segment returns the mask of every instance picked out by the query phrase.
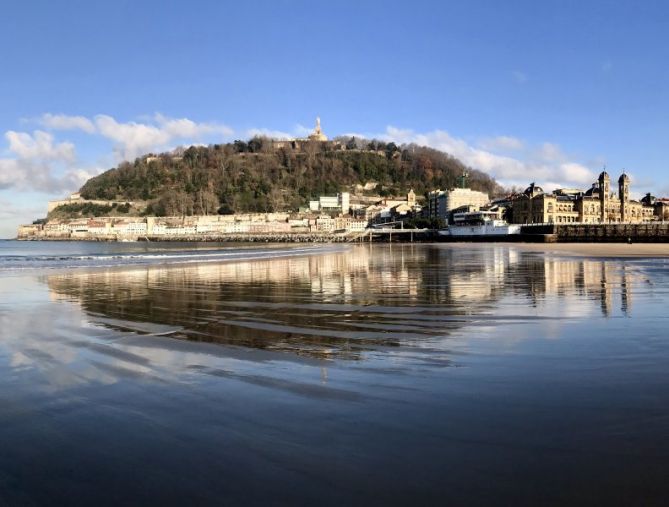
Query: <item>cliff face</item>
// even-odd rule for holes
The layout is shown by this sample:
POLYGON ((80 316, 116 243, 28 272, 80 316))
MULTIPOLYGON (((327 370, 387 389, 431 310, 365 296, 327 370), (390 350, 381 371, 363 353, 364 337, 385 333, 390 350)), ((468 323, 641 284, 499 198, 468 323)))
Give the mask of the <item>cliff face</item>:
POLYGON ((250 141, 204 147, 191 147, 177 154, 150 155, 121 165, 89 180, 80 190, 82 198, 121 201, 142 201, 148 203, 148 213, 160 216, 241 212, 266 212, 295 209, 306 204, 310 198, 358 188, 361 193, 368 182, 378 183, 372 192, 383 196, 402 195, 412 188, 420 195, 431 189, 454 187, 457 179, 465 170, 469 172, 469 186, 492 195, 500 191, 496 182, 486 174, 468 168, 450 155, 428 148, 413 146, 398 147, 392 143, 361 142, 308 142, 293 146, 288 142, 276 142, 255 137, 250 141))

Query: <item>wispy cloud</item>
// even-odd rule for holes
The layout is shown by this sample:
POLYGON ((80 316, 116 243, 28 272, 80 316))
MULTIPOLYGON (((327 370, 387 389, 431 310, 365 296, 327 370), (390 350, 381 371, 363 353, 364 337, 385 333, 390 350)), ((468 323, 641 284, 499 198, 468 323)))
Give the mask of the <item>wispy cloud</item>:
POLYGON ((25 132, 7 131, 5 137, 9 143, 9 150, 19 158, 24 159, 58 160, 70 163, 76 159, 76 155, 74 145, 68 142, 55 143, 53 134, 37 130, 30 134, 25 132))
POLYGON ((172 147, 176 143, 187 141, 190 144, 200 143, 206 140, 213 139, 220 141, 227 139, 233 134, 233 130, 225 125, 213 123, 198 123, 186 118, 175 119, 156 114, 153 121, 144 123, 132 122, 120 122, 111 116, 105 115, 98 115, 94 118, 94 122, 100 135, 114 142, 114 151, 118 159, 129 160, 148 152, 163 151, 172 147))
POLYGON ((61 114, 55 114, 46 113, 37 121, 45 128, 57 130, 79 130, 91 134, 96 132, 96 127, 90 119, 82 116, 72 116, 61 114))
MULTIPOLYGON (((77 164, 75 147, 70 141, 56 141, 54 133, 75 129, 88 135, 104 138, 111 142, 111 150, 116 160, 129 160, 147 153, 168 150, 178 144, 195 144, 231 140, 234 132, 230 127, 219 123, 198 122, 185 118, 172 118, 159 114, 144 118, 140 121, 120 121, 112 116, 100 114, 91 118, 58 114, 45 114, 39 118, 39 124, 50 131, 37 130, 32 133, 9 131, 6 135, 10 157, 0 159, 0 187, 54 192, 76 189, 89 177, 100 170, 83 168, 77 164)), ((443 130, 419 132, 389 125, 383 133, 364 137, 376 137, 402 144, 413 143, 432 147, 451 154, 470 166, 488 173, 505 185, 525 185, 532 179, 547 185, 588 187, 595 178, 595 173, 586 163, 573 159, 556 144, 547 142, 533 147, 515 136, 503 135, 483 138, 474 145, 443 130)), ((250 129, 244 132, 245 136, 261 135, 278 138, 302 137, 310 132, 308 128, 297 124, 290 132, 261 128, 250 129)))
POLYGON ((244 133, 247 138, 252 138, 257 136, 280 140, 286 140, 295 138, 300 136, 294 133, 264 128, 251 128, 244 133))
POLYGON ((528 75, 527 74, 523 72, 518 70, 513 70, 515 71, 512 71, 511 75, 514 81, 519 84, 523 84, 527 83, 528 79, 528 75))
POLYGON ((117 161, 130 160, 147 152, 168 150, 178 143, 186 142, 190 144, 196 144, 211 140, 221 141, 226 140, 233 134, 233 130, 228 126, 216 123, 196 122, 187 118, 171 118, 158 113, 141 121, 120 121, 110 115, 100 114, 90 118, 82 116, 74 116, 46 113, 39 118, 38 123, 44 127, 54 131, 79 130, 87 134, 100 136, 114 142, 113 148, 117 161))
MULTIPOLYGON (((453 136, 442 129, 423 133, 389 126, 384 133, 374 136, 383 139, 401 144, 413 143, 438 149, 454 156, 470 167, 483 171, 494 177, 501 183, 508 186, 523 186, 533 180, 541 182, 548 187, 589 187, 596 177, 596 173, 583 163, 573 160, 554 143, 545 143, 535 148, 523 146, 523 151, 516 156, 511 156, 471 145, 464 140, 453 136)), ((520 145, 510 142, 516 146, 520 145)))
POLYGON ((0 189, 13 189, 21 191, 38 191, 52 193, 77 188, 93 173, 76 167, 76 151, 74 145, 68 142, 56 142, 53 135, 43 131, 37 130, 32 133, 11 131, 6 132, 5 137, 8 142, 8 157, 0 159, 0 189))
POLYGON ((499 150, 504 151, 516 151, 521 150, 525 147, 525 143, 520 139, 510 136, 498 136, 496 137, 485 138, 479 141, 478 146, 482 149, 491 151, 495 151, 499 150))
POLYGON ((149 152, 164 151, 173 148, 178 144, 201 144, 207 141, 228 140, 233 133, 231 128, 218 123, 196 122, 187 118, 171 118, 158 113, 140 122, 122 122, 111 116, 102 114, 91 117, 46 113, 36 119, 24 121, 28 123, 37 123, 42 128, 31 132, 7 131, 4 135, 7 145, 0 157, 0 190, 11 189, 22 192, 41 192, 55 194, 76 190, 88 179, 102 171, 98 165, 82 164, 78 161, 75 145, 71 141, 57 139, 56 135, 68 131, 77 131, 86 135, 100 137, 111 142, 114 161, 129 160, 149 152))

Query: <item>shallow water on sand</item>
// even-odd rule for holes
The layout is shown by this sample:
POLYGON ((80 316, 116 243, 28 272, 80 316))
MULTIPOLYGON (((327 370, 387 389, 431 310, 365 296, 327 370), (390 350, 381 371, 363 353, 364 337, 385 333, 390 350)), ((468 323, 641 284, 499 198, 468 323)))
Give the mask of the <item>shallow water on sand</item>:
POLYGON ((252 261, 171 265, 153 263, 97 269, 29 269, 2 272, 0 282, 0 504, 324 504, 505 504, 509 505, 662 504, 669 495, 669 332, 669 259, 594 259, 541 254, 509 245, 375 245, 285 253, 279 249, 252 261))

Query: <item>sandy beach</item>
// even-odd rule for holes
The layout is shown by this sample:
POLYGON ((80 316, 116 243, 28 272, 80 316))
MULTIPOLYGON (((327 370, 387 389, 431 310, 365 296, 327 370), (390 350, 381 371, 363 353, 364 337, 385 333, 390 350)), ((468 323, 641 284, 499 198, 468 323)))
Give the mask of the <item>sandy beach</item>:
POLYGON ((669 257, 669 244, 665 243, 636 243, 631 244, 621 243, 565 243, 541 244, 521 243, 513 246, 524 251, 541 252, 548 254, 556 254, 573 256, 626 258, 631 257, 646 257, 650 258, 657 257, 669 257))
POLYGON ((669 243, 635 243, 631 244, 621 243, 491 243, 448 243, 449 248, 462 249, 488 249, 492 245, 528 252, 543 253, 549 255, 555 255, 575 257, 608 258, 669 258, 669 243))
POLYGON ((653 500, 666 498, 666 426, 669 388, 665 312, 668 276, 661 260, 646 262, 619 256, 667 257, 668 245, 471 243, 323 245, 316 248, 191 245, 47 243, 29 245, 11 241, 4 245, 5 270, 0 270, 0 396, 6 406, 0 435, 5 443, 0 461, 1 505, 156 503, 218 505, 223 497, 229 505, 283 505, 540 504, 548 495, 562 505, 586 504, 595 495, 612 504, 624 496, 653 500))

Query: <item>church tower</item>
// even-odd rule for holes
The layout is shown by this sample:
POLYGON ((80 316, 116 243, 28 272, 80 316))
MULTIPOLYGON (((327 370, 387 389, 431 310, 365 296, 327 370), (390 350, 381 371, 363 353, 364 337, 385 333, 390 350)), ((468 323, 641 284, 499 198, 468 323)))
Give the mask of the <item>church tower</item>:
POLYGON ((598 181, 599 185, 600 203, 600 223, 608 223, 608 211, 610 192, 610 178, 607 172, 603 171, 599 176, 598 181))
POLYGON ((630 179, 624 172, 618 179, 620 208, 621 222, 626 222, 630 220, 629 213, 629 193, 630 179))

